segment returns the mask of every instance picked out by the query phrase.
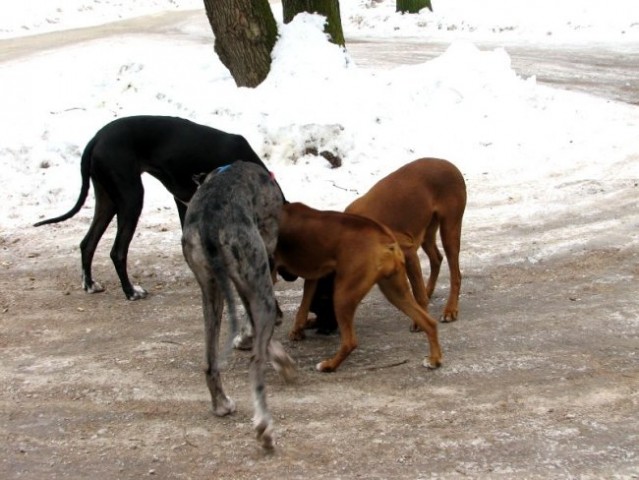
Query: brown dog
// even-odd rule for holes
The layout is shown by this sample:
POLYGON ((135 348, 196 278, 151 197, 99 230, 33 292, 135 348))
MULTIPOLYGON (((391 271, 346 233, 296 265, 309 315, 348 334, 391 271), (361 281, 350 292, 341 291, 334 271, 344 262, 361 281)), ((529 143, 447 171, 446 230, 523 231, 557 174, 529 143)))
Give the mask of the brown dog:
POLYGON ((357 346, 353 325, 353 319, 357 306, 376 283, 391 303, 411 318, 426 334, 429 341, 430 355, 423 365, 435 369, 441 365, 441 352, 437 336, 437 322, 414 300, 407 280, 403 252, 389 229, 370 219, 355 215, 329 211, 318 211, 300 203, 284 205, 280 219, 280 227, 275 257, 276 267, 283 268, 287 273, 305 278, 303 298, 292 329, 288 337, 292 340, 299 340, 303 338, 311 300, 315 291, 318 279, 335 271, 334 307, 341 338, 341 347, 334 357, 318 364, 317 369, 324 372, 336 370, 341 363, 357 346))
POLYGON ((423 308, 427 309, 429 300, 433 293, 443 258, 436 244, 436 236, 438 228, 450 271, 450 293, 441 318, 444 322, 455 321, 458 316, 458 302, 461 285, 461 276, 459 260, 462 220, 466 204, 466 186, 463 176, 456 166, 444 159, 423 158, 407 164, 382 179, 365 194, 350 204, 344 211, 373 219, 391 229, 401 246, 406 258, 406 268, 415 299, 423 308), (420 245, 428 257, 430 264, 430 275, 425 287, 418 252, 420 245))
MULTIPOLYGON (((444 322, 457 320, 459 308, 458 304, 461 282, 459 259, 462 220, 466 203, 466 186, 461 172, 449 161, 431 158, 422 158, 407 164, 380 180, 364 195, 357 199, 346 208, 345 212, 370 218, 390 228, 400 244, 406 259, 406 269, 415 299, 426 311, 438 277, 443 257, 436 244, 436 234, 439 229, 450 271, 450 290, 448 300, 441 317, 444 322), (427 285, 424 284, 418 253, 420 246, 427 255, 430 263, 430 273, 427 285)), ((314 326, 329 331, 335 328, 335 320, 331 316, 330 297, 327 301, 314 298, 312 309, 318 315, 314 326)), ((330 290, 330 285, 321 285, 326 289, 330 290)), ((322 283, 331 281, 322 279, 322 283)), ((415 323, 412 330, 417 330, 415 323)))

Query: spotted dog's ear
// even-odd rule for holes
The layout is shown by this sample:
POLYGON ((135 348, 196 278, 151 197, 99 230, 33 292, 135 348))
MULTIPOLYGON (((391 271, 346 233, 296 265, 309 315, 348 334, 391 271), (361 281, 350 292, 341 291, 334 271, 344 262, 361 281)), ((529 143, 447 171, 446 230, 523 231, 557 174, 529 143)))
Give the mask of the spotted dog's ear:
POLYGON ((197 174, 193 175, 192 180, 199 186, 201 186, 204 182, 208 174, 209 173, 204 172, 197 174))

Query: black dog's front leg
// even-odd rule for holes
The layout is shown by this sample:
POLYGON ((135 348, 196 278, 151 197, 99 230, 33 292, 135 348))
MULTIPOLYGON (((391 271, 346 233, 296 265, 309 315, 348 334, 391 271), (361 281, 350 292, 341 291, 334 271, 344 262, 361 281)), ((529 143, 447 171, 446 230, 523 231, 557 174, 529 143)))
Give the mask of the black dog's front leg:
POLYGON ((333 298, 334 294, 335 272, 322 278, 318 282, 317 287, 310 304, 310 311, 316 314, 316 319, 313 323, 312 327, 316 328, 317 334, 328 335, 336 333, 338 325, 335 314, 333 298))

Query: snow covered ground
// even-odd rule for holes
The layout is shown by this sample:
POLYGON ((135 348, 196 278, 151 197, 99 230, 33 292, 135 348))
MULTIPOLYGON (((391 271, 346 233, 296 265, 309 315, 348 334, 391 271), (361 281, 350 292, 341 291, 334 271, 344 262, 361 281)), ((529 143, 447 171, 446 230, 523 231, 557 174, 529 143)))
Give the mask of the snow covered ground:
MULTIPOLYGON (((359 68, 347 52, 325 41, 320 17, 305 15, 282 27, 270 77, 256 89, 238 89, 208 44, 189 40, 189 36, 208 34, 201 1, 146 0, 131 2, 112 0, 69 0, 53 2, 19 1, 0 5, 0 36, 8 38, 96 24, 168 10, 202 9, 201 23, 180 25, 185 36, 125 35, 37 53, 0 64, 0 182, 0 236, 7 238, 42 218, 64 213, 73 205, 80 189, 79 155, 97 128, 117 117, 142 113, 177 115, 245 136, 275 173, 289 199, 303 201, 317 208, 342 209, 383 175, 416 158, 434 155, 452 160, 466 176, 469 194, 462 261, 467 267, 488 262, 536 262, 553 255, 577 252, 586 247, 627 246, 639 243, 639 107, 545 87, 514 73, 507 50, 509 42, 636 42, 639 38, 639 5, 625 1, 566 0, 529 2, 522 0, 434 0, 435 11, 413 16, 395 15, 393 0, 342 2, 342 17, 347 37, 415 37, 451 41, 450 49, 431 62, 388 70, 359 68), (343 167, 334 169, 322 158, 303 154, 309 145, 338 154, 343 160, 343 167), (483 52, 472 44, 474 38, 503 42, 504 48, 483 52), (621 219, 608 213, 619 210, 621 219)), ((176 216, 171 196, 154 179, 146 178, 145 221, 163 222, 176 216)), ((93 215, 91 199, 77 217, 88 219, 93 215)), ((33 230, 46 241, 46 229, 33 230)))
MULTIPOLYGON (((610 0, 606 3, 592 0, 538 0, 532 3, 521 0, 433 0, 434 12, 425 10, 418 15, 396 15, 394 0, 341 0, 340 5, 344 29, 349 34, 368 34, 376 37, 429 35, 456 39, 462 36, 473 37, 489 35, 507 39, 590 41, 607 39, 614 42, 639 38, 639 4, 625 0, 610 0)), ((17 2, 4 2, 1 8, 0 38, 5 38, 94 25, 165 11, 203 9, 203 0, 137 0, 133 2, 121 0, 71 0, 43 2, 36 0, 21 0, 17 2)), ((281 18, 281 1, 271 1, 275 16, 281 18)))

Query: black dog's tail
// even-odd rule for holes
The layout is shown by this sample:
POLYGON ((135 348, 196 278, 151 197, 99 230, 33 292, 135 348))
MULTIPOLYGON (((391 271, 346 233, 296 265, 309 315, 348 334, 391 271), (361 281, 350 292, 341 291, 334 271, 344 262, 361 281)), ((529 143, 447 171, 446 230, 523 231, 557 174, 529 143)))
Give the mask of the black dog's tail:
POLYGON ((43 225, 61 222, 66 220, 72 217, 79 212, 87 198, 90 185, 90 170, 91 158, 94 146, 96 142, 96 136, 86 146, 81 159, 81 171, 82 183, 79 197, 76 203, 70 211, 60 216, 38 222, 34 224, 35 227, 43 225))

